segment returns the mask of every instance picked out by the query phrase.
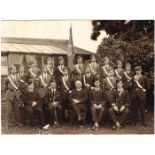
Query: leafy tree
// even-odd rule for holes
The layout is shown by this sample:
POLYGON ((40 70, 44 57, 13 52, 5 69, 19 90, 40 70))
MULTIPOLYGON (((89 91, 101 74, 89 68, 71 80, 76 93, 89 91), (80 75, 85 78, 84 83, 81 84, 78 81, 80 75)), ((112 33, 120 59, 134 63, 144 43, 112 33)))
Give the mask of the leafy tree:
POLYGON ((135 20, 131 21, 119 20, 94 20, 96 21, 92 21, 93 29, 93 31, 91 37, 92 39, 96 40, 99 35, 100 35, 100 31, 106 31, 106 32, 109 36, 108 38, 104 38, 100 45, 99 46, 97 52, 98 57, 100 58, 101 63, 104 56, 109 56, 112 61, 115 65, 116 60, 120 59, 121 60, 126 62, 130 62, 133 66, 138 65, 142 65, 143 68, 145 73, 147 74, 151 71, 153 71, 154 63, 154 21, 152 20, 135 20))

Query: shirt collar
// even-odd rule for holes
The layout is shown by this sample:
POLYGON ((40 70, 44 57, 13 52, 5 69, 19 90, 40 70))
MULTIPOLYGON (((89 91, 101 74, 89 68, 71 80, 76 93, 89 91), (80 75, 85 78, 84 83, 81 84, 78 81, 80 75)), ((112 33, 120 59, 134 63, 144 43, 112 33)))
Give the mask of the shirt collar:
POLYGON ((82 89, 81 87, 80 89, 76 89, 77 91, 81 91, 82 89))

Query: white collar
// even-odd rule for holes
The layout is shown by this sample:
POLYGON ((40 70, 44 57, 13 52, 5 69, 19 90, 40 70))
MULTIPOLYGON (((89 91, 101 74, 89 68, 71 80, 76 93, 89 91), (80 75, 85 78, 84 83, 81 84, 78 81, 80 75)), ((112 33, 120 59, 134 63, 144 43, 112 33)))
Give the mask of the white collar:
POLYGON ((95 87, 95 90, 98 91, 100 90, 100 87, 96 88, 98 87, 95 87))
POLYGON ((77 91, 81 91, 82 89, 83 88, 78 89, 76 88, 77 91))

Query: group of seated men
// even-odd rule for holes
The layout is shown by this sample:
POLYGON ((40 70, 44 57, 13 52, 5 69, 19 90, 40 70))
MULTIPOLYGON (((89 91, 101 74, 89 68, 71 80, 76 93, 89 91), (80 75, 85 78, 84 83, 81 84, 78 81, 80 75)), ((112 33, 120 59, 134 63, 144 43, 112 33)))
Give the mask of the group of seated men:
POLYGON ((5 113, 5 124, 7 128, 11 126, 9 119, 12 112, 13 112, 15 120, 15 125, 21 126, 23 122, 21 115, 21 109, 24 109, 25 115, 24 123, 26 122, 33 126, 34 118, 37 117, 41 129, 46 129, 51 125, 55 127, 59 126, 63 122, 67 121, 72 116, 74 116, 76 123, 81 126, 86 119, 90 122, 93 122, 92 130, 98 130, 102 122, 105 112, 108 112, 110 118, 113 122, 113 129, 119 129, 124 126, 126 120, 130 117, 132 126, 136 124, 138 120, 138 109, 141 113, 141 121, 143 126, 146 127, 145 114, 145 109, 146 93, 149 88, 148 78, 142 74, 142 66, 135 66, 133 71, 130 63, 125 63, 123 66, 123 62, 119 60, 116 62, 116 66, 111 66, 108 56, 104 57, 104 63, 102 66, 97 62, 96 55, 92 55, 89 64, 84 64, 82 56, 77 56, 77 64, 73 65, 73 70, 69 70, 65 65, 64 59, 61 55, 58 59, 59 65, 55 67, 51 57, 47 57, 47 64, 42 67, 42 69, 38 68, 37 64, 33 63, 26 73, 23 65, 20 66, 18 72, 16 67, 12 66, 10 69, 10 74, 6 77, 4 85, 5 93, 5 103, 6 108, 5 113))

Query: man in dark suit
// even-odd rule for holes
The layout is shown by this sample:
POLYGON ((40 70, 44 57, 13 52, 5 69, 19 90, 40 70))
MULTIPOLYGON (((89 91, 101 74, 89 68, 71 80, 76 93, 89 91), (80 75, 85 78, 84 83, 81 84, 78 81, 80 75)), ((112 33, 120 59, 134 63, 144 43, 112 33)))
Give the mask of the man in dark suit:
POLYGON ((42 104, 41 99, 39 95, 38 90, 37 92, 34 88, 34 83, 31 81, 29 81, 27 87, 28 88, 24 91, 23 96, 24 105, 26 112, 27 119, 29 120, 30 125, 34 126, 32 125, 35 125, 33 123, 33 119, 34 113, 36 113, 38 118, 39 118, 39 123, 41 130, 43 126, 43 117, 42 104))
POLYGON ((50 83, 50 87, 45 96, 45 101, 47 105, 48 103, 48 107, 50 111, 51 117, 52 119, 53 117, 53 120, 54 124, 53 122, 54 127, 58 127, 61 120, 62 110, 62 95, 58 89, 57 88, 56 82, 53 79, 50 83))
POLYGON ((140 108, 141 115, 142 125, 145 127, 147 127, 147 125, 145 121, 145 108, 146 98, 146 94, 149 88, 150 88, 148 79, 147 78, 147 77, 142 75, 142 67, 140 66, 136 66, 135 69, 136 74, 133 78, 133 85, 132 98, 133 100, 132 104, 133 102, 132 108, 133 106, 132 114, 133 112, 133 123, 131 124, 135 125, 137 123, 138 115, 138 111, 140 108))
POLYGON ((21 102, 21 94, 19 88, 20 80, 18 74, 17 76, 17 71, 15 66, 12 66, 10 69, 10 74, 6 78, 4 82, 4 91, 6 92, 5 95, 5 107, 6 105, 5 118, 6 122, 5 123, 6 128, 10 127, 11 126, 14 124, 11 124, 10 122, 10 118, 12 111, 14 115, 13 115, 15 119, 15 123, 14 126, 15 125, 20 126, 21 126, 21 122, 19 106, 21 102))
POLYGON ((92 129, 94 130, 98 130, 99 126, 100 123, 103 115, 105 111, 106 99, 105 93, 104 93, 103 89, 101 89, 100 85, 100 81, 96 78, 94 81, 94 85, 95 85, 94 89, 90 91, 89 100, 91 104, 91 107, 93 119, 94 125, 92 129))
POLYGON ((64 74, 62 77, 60 81, 59 88, 62 93, 63 102, 62 105, 63 109, 62 107, 63 113, 63 120, 67 120, 69 117, 69 100, 68 98, 70 93, 71 93, 73 86, 73 80, 69 73, 69 71, 67 67, 66 66, 63 70, 64 74))
POLYGON ((46 124, 47 122, 48 124, 50 120, 49 117, 49 111, 46 103, 45 102, 45 95, 48 90, 49 85, 52 77, 47 72, 47 67, 45 64, 42 68, 42 73, 43 74, 39 75, 38 83, 39 81, 39 94, 41 99, 43 111, 46 124))
POLYGON ((129 112, 130 99, 128 91, 126 91, 123 87, 123 81, 121 80, 120 79, 117 83, 117 87, 115 99, 112 103, 110 109, 109 107, 109 112, 112 119, 115 124, 113 127, 113 129, 115 129, 119 130, 122 125, 124 125, 125 120, 129 117, 129 114, 130 110, 129 112))
POLYGON ((75 88, 71 93, 69 97, 69 100, 74 111, 77 117, 79 123, 81 123, 82 120, 86 117, 85 115, 87 110, 86 108, 87 94, 86 90, 82 89, 82 82, 79 80, 78 79, 75 83, 76 90, 75 88))

